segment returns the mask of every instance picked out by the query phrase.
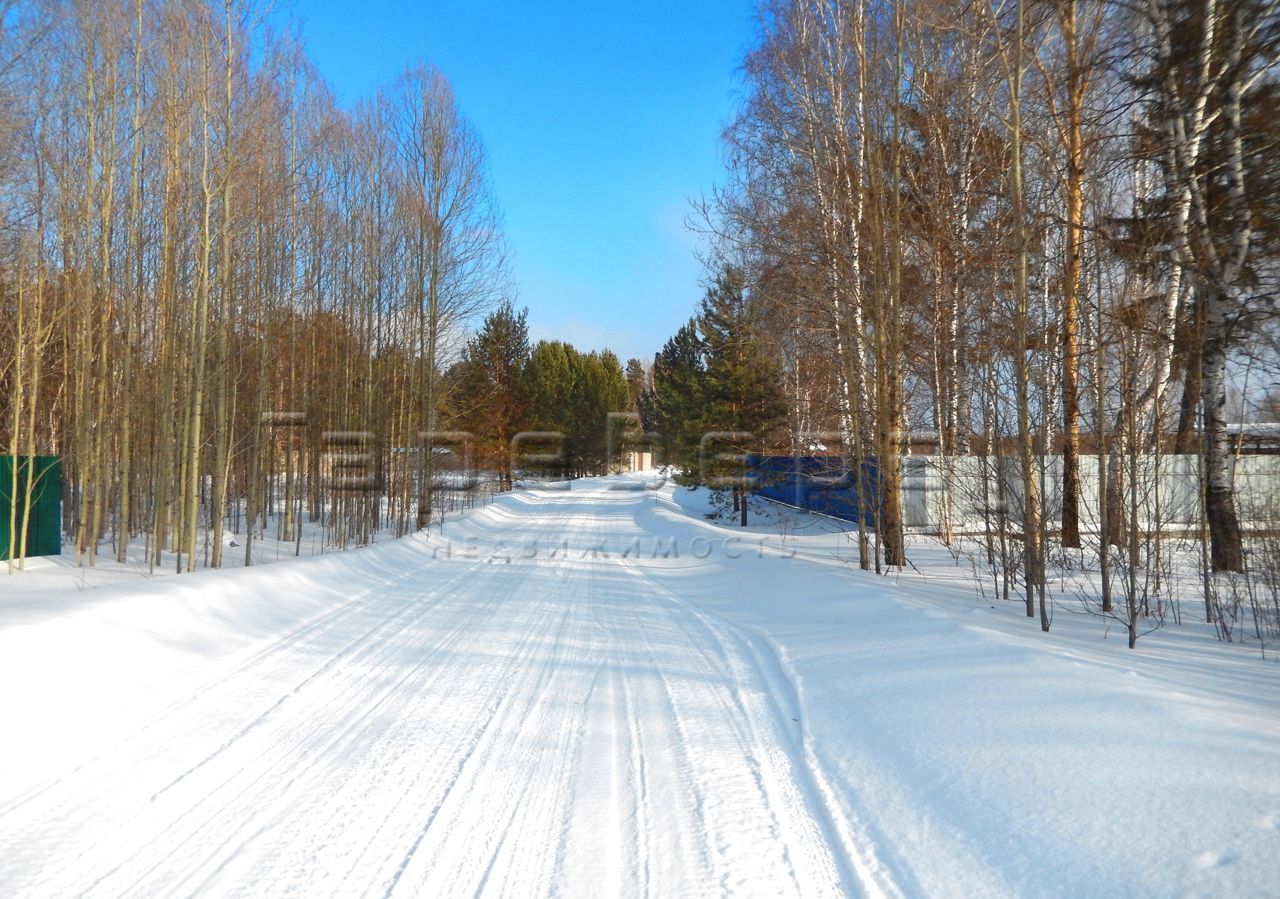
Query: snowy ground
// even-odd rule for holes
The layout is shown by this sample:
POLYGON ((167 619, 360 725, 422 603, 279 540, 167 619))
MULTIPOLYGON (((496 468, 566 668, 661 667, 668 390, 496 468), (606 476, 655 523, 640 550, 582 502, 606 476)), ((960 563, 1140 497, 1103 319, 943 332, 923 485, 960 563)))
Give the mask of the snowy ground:
MULTIPOLYGON (((100 544, 94 565, 83 564, 77 559, 73 543, 65 543, 60 556, 27 558, 22 569, 9 570, 5 561, 0 563, 0 626, 14 622, 29 607, 38 617, 46 616, 52 605, 67 603, 72 606, 81 601, 76 592, 174 575, 178 556, 167 550, 162 551, 157 564, 151 545, 140 535, 129 542, 125 561, 121 563, 115 559, 114 534, 100 544)), ((281 514, 270 514, 265 532, 255 536, 251 548, 253 566, 338 552, 326 537, 325 526, 303 513, 299 539, 279 539, 281 514)), ((224 534, 222 569, 242 568, 245 563, 245 537, 228 527, 224 534)), ((197 568, 207 567, 211 550, 211 532, 202 525, 197 536, 197 568)), ((395 540, 395 527, 389 523, 371 536, 373 544, 395 540)), ((450 510, 439 514, 448 520, 461 513, 450 510)), ((487 501, 489 494, 485 492, 479 504, 487 501)))
POLYGON ((577 482, 572 490, 513 493, 432 533, 351 552, 266 566, 78 590, 71 584, 24 595, 20 578, 1 581, 0 644, 0 896, 463 896, 486 895, 1246 896, 1273 895, 1280 878, 1280 679, 1276 665, 1189 628, 1151 634, 1131 653, 1117 634, 1104 640, 1097 619, 1060 617, 1047 637, 1009 605, 979 600, 968 572, 937 550, 912 554, 921 570, 886 579, 851 569, 849 541, 806 516, 777 515, 746 530, 705 519, 705 498, 630 478, 577 482))

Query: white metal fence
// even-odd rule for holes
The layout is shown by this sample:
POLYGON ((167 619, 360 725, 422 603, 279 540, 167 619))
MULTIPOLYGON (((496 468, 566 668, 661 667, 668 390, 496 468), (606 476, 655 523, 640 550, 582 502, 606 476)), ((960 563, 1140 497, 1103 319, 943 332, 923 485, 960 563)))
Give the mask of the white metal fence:
MULTIPOLYGON (((1023 484, 1020 461, 1015 457, 943 456, 906 456, 902 461, 902 487, 904 524, 917 532, 938 533, 949 509, 952 531, 980 531, 990 519, 1005 515, 1017 522, 1021 519, 1023 484)), ((1133 458, 1114 458, 1108 461, 1109 471, 1119 464, 1126 489, 1124 504, 1129 509, 1128 484, 1135 483, 1139 525, 1145 529, 1189 529, 1201 526, 1201 459, 1194 455, 1146 455, 1133 458)), ((1246 527, 1265 527, 1280 524, 1280 455, 1249 455, 1236 458, 1234 472, 1238 511, 1246 527)), ((1092 532, 1098 530, 1098 457, 1085 455, 1081 460, 1081 529, 1092 532)), ((1051 523, 1060 521, 1062 501, 1062 456, 1037 457, 1043 469, 1041 497, 1045 514, 1051 523)))

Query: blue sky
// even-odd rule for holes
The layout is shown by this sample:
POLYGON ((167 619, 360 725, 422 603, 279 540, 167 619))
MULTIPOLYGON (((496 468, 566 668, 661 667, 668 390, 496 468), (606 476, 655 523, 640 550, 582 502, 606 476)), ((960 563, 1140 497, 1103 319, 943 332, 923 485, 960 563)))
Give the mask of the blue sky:
POLYGON ((519 3, 487 0, 285 0, 282 12, 299 22, 307 51, 346 105, 394 79, 406 65, 420 58, 434 63, 452 82, 463 110, 483 136, 513 258, 519 302, 529 308, 532 337, 566 339, 583 350, 610 347, 624 359, 634 355, 646 361, 692 312, 701 292, 702 267, 694 256, 700 240, 683 228, 691 197, 707 192, 723 171, 719 132, 732 113, 740 63, 754 32, 755 0, 519 3))

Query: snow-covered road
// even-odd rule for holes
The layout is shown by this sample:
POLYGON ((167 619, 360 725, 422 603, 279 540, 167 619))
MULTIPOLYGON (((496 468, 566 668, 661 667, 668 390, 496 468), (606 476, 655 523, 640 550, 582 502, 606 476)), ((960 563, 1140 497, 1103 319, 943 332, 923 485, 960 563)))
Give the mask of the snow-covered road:
MULTIPOLYGON (((1142 810, 1138 796, 1123 799, 1131 819, 1090 823, 1088 814, 1112 815, 1106 785, 1069 766, 1046 769, 1022 730, 975 748, 964 720, 954 721, 932 757, 928 724, 916 735, 902 725, 916 714, 973 716, 979 730, 991 724, 954 706, 975 676, 968 656, 919 692, 884 698, 885 679, 932 663, 895 660, 909 634, 933 657, 952 639, 990 648, 992 703, 1019 700, 998 682, 1026 648, 893 599, 875 598, 888 628, 866 645, 803 609, 811 603, 829 613, 834 590, 848 591, 851 572, 831 558, 830 541, 730 540, 735 532, 681 511, 667 491, 614 489, 643 486, 636 480, 579 483, 573 490, 513 494, 438 533, 342 556, 246 571, 168 581, 53 621, 7 628, 0 649, 26 653, 30 702, 3 709, 23 737, 0 758, 0 890, 6 896, 678 896, 995 895, 1070 892, 1094 882, 1097 895, 1241 890, 1275 874, 1274 839, 1280 825, 1274 725, 1226 702, 1225 718, 1171 722, 1147 699, 1168 688, 1155 669, 1118 690, 1119 709, 1083 723, 1071 701, 1059 709, 1068 732, 1041 733, 1054 765, 1097 728, 1101 751, 1133 751, 1153 791, 1179 784, 1213 749, 1156 747, 1168 732, 1216 733, 1254 771, 1220 775, 1142 810), (1113 830, 1130 842, 1114 849, 1152 853, 1175 839, 1191 842, 1170 853, 1187 864, 1161 881, 1116 882, 1104 850, 1113 830), (1213 844, 1237 813, 1201 809, 1201 822, 1171 838, 1134 833, 1135 824, 1195 801, 1202 794, 1239 804, 1244 838, 1227 847, 1213 844), (1031 844, 1058 828, 1064 843, 1001 857, 1019 837, 999 831, 1014 816, 1031 844), (1102 728, 1128 716, 1145 735, 1136 745, 1102 728), (991 780, 1012 745, 1023 747, 1027 765, 991 780), (161 617, 165 602, 184 608, 176 623, 161 617), (1041 820, 1025 814, 1039 793, 1041 820)), ((1023 684, 1071 673, 1072 661, 1027 656, 1023 684)), ((1028 712, 1021 719, 1032 734, 1045 719, 1028 712)))
POLYGON ((0 851, 6 883, 21 895, 224 895, 620 895, 687 885, 714 894, 739 891, 796 896, 836 895, 851 890, 858 876, 842 853, 820 776, 806 767, 799 745, 798 709, 778 671, 746 637, 682 601, 633 559, 654 549, 640 544, 625 555, 631 506, 652 501, 644 492, 545 492, 508 505, 510 549, 444 544, 393 580, 274 642, 102 754, 0 807, 0 851))

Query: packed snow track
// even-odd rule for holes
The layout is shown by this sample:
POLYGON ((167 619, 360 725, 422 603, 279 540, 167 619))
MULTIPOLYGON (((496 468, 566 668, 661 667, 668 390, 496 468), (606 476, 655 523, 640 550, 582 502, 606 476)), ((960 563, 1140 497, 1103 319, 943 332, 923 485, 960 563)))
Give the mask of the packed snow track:
POLYGON ((806 769, 797 709, 777 668, 750 637, 686 603, 643 564, 658 548, 636 524, 637 512, 654 501, 646 492, 600 488, 513 496, 481 517, 492 529, 484 543, 417 539, 422 564, 397 572, 393 583, 362 591, 353 583, 351 600, 276 640, 103 753, 0 806, 0 855, 10 896, 271 895, 325 896, 632 895, 683 893, 826 896, 863 892, 817 772, 806 769))
POLYGON ((1060 612, 1048 636, 1013 603, 989 599, 948 552, 914 542, 911 570, 884 577, 856 570, 856 547, 830 522, 778 507, 761 508, 748 528, 707 518, 709 495, 629 476, 512 493, 423 533, 360 550, 262 566, 23 593, 21 585, 78 569, 49 565, 0 583, 0 898, 43 899, 70 897, 743 897, 1267 896, 1280 880, 1280 681, 1271 658, 1183 629, 1145 635, 1135 653, 1091 617, 1060 612))

